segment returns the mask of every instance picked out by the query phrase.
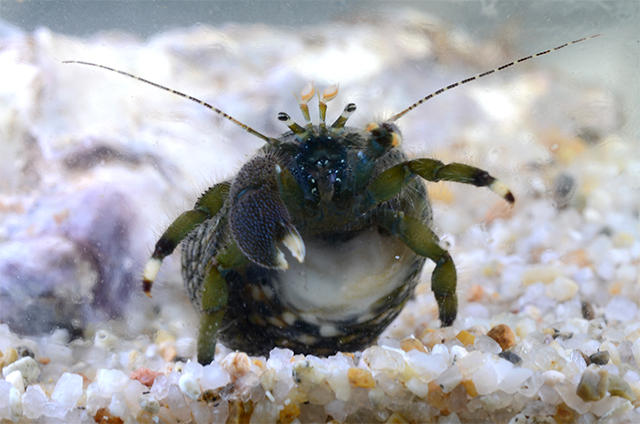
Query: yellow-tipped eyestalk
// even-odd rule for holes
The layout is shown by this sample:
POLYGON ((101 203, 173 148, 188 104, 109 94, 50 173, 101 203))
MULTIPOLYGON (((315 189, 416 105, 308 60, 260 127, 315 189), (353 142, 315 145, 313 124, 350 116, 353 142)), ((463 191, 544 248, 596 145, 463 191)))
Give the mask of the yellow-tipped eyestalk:
POLYGON ((303 89, 300 94, 299 105, 301 111, 305 120, 306 126, 309 127, 312 125, 309 111, 308 102, 312 99, 315 94, 315 89, 314 85, 310 81, 303 89))
POLYGON ((323 90, 322 94, 319 97, 319 115, 320 121, 319 125, 322 127, 326 127, 326 118, 327 102, 333 99, 337 96, 338 92, 338 85, 331 85, 323 90))

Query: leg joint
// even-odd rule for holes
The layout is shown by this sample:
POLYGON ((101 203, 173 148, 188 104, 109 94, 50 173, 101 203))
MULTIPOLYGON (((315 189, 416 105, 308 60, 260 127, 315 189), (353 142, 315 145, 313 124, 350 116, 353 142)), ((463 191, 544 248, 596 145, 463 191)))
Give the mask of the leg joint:
POLYGON ((483 170, 478 170, 473 177, 473 185, 478 186, 487 186, 494 182, 495 178, 493 177, 487 172, 483 170))

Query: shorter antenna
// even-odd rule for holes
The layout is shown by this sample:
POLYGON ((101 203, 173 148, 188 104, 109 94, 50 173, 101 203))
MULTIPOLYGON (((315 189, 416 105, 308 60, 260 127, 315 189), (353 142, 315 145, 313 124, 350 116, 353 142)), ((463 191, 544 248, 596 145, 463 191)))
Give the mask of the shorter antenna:
POLYGON ((598 37, 602 34, 596 34, 590 36, 581 38, 570 42, 565 43, 556 47, 542 51, 532 55, 527 56, 503 65, 494 69, 484 72, 460 81, 439 89, 427 95, 387 120, 387 122, 394 122, 423 103, 436 96, 456 87, 505 69, 517 64, 533 58, 538 57, 574 44, 598 37))
POLYGON ((70 60, 66 61, 63 61, 64 64, 78 64, 96 67, 120 74, 164 90, 197 103, 209 109, 218 114, 242 128, 251 134, 263 140, 269 144, 274 145, 279 143, 278 139, 266 136, 243 123, 216 107, 204 101, 192 96, 148 80, 127 72, 96 63, 74 60, 70 60))
POLYGON ((280 112, 277 117, 277 119, 285 123, 291 130, 291 131, 297 135, 301 135, 307 132, 307 130, 299 125, 300 124, 295 123, 288 114, 284 112, 280 112))

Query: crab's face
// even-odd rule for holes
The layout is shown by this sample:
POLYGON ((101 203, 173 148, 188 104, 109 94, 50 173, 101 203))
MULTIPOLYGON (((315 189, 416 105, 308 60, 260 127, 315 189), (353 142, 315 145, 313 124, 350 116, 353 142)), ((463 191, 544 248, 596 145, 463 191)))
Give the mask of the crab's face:
POLYGON ((317 203, 323 202, 328 203, 336 196, 340 196, 343 192, 347 182, 351 176, 351 170, 348 164, 347 149, 331 135, 313 135, 299 145, 299 149, 293 160, 291 170, 307 198, 317 203))

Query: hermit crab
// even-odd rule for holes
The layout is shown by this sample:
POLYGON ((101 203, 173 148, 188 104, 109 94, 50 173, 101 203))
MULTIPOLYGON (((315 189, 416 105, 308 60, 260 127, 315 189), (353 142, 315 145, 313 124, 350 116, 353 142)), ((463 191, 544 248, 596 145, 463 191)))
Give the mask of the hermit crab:
POLYGON ((511 204, 515 198, 507 186, 482 169, 459 163, 446 164, 431 158, 408 159, 400 148, 402 135, 395 121, 424 102, 448 90, 538 56, 596 36, 590 36, 531 55, 449 85, 427 95, 391 117, 359 129, 345 125, 357 106, 350 102, 333 124, 326 125, 327 102, 338 94, 335 86, 318 93, 319 122, 313 124, 308 104, 317 92, 311 85, 303 89, 298 101, 305 121, 301 126, 283 112, 277 116, 290 130, 275 138, 266 136, 206 102, 120 70, 79 60, 67 62, 95 66, 129 76, 201 104, 266 142, 231 180, 216 184, 200 195, 193 208, 180 214, 159 238, 143 273, 143 289, 148 295, 163 260, 182 242, 182 276, 191 301, 200 314, 197 356, 200 363, 212 361, 217 341, 250 354, 265 354, 275 346, 290 348, 297 353, 329 355, 339 351, 357 351, 372 343, 400 312, 414 290, 421 269, 427 257, 436 264, 430 281, 443 327, 452 325, 457 315, 456 272, 453 260, 431 228, 433 214, 423 181, 452 181, 488 188, 511 204))

